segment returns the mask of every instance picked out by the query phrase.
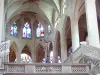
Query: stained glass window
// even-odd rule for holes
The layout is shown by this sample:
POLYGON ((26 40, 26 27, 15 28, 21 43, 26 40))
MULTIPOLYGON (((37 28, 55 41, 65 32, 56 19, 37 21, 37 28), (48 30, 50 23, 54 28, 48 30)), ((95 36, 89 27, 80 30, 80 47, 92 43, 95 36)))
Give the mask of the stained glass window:
POLYGON ((32 60, 30 56, 24 53, 22 54, 21 55, 21 63, 32 63, 32 60))
POLYGON ((29 24, 29 23, 26 22, 24 25, 23 30, 23 38, 31 38, 31 28, 29 24))
POLYGON ((17 30, 17 25, 15 21, 11 27, 10 31, 10 35, 15 36, 17 36, 18 35, 17 30))
POLYGON ((39 22, 38 27, 36 30, 36 36, 39 37, 43 37, 44 35, 44 28, 43 27, 39 22))

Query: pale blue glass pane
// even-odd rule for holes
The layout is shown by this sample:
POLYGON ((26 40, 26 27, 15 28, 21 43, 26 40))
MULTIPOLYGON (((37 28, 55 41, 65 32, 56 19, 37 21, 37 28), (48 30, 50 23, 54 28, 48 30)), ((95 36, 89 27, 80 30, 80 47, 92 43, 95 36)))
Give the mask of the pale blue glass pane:
POLYGON ((17 26, 14 26, 14 30, 13 35, 16 36, 17 36, 17 26))
POLYGON ((37 28, 36 32, 36 36, 39 37, 40 37, 40 32, 41 34, 40 29, 41 28, 37 28))
POLYGON ((27 30, 24 26, 23 31, 23 37, 27 38, 26 37, 26 30, 27 30))
POLYGON ((31 38, 31 30, 30 26, 27 22, 24 24, 23 33, 23 37, 26 38, 31 38))
POLYGON ((17 23, 16 25, 15 21, 11 27, 10 31, 10 35, 17 36, 17 23))
POLYGON ((31 28, 28 27, 27 30, 27 38, 31 38, 31 28))

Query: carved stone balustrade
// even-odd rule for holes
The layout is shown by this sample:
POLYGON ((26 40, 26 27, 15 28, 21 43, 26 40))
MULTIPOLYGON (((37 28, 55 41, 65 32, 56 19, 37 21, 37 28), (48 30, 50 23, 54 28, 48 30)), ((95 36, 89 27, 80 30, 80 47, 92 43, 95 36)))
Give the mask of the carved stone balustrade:
POLYGON ((87 65, 83 64, 85 65, 81 64, 70 65, 62 64, 43 64, 39 63, 35 64, 23 64, 9 63, 10 64, 5 64, 6 68, 5 67, 5 72, 6 74, 10 74, 13 73, 13 74, 17 73, 21 73, 24 74, 22 73, 27 74, 29 73, 34 74, 32 73, 40 74, 44 74, 44 73, 49 74, 52 73, 50 74, 55 74, 55 73, 59 74, 64 73, 69 74, 73 73, 80 74, 88 74, 89 72, 89 65, 87 65))
POLYGON ((63 62, 66 63, 79 63, 80 59, 84 57, 84 56, 88 56, 88 57, 100 60, 100 56, 99 52, 100 54, 100 49, 92 46, 86 45, 80 45, 75 52, 74 52, 63 62))
POLYGON ((4 55, 8 55, 9 53, 10 41, 9 39, 8 41, 7 41, 0 43, 0 57, 4 57, 4 55))
POLYGON ((9 54, 9 50, 10 44, 10 40, 3 42, 0 43, 0 69, 4 69, 4 62, 8 62, 9 58, 8 60, 9 54))

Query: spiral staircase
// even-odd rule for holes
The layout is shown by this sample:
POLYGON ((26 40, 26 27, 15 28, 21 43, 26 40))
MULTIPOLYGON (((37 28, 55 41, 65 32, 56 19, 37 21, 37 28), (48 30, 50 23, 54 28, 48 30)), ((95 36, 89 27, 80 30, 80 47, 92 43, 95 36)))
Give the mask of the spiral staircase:
POLYGON ((41 74, 46 75, 96 75, 100 73, 100 67, 99 69, 100 63, 100 57, 99 52, 100 54, 100 49, 98 48, 86 45, 80 45, 78 49, 77 47, 77 50, 70 55, 64 62, 65 63, 57 64, 58 63, 48 64, 37 63, 31 64, 26 64, 10 63, 4 63, 2 62, 7 62, 8 59, 7 58, 9 54, 9 51, 10 41, 5 41, 7 42, 2 42, 0 45, 0 61, 3 61, 1 62, 0 63, 0 74, 3 75, 19 75, 17 74, 22 75, 43 75, 41 74))

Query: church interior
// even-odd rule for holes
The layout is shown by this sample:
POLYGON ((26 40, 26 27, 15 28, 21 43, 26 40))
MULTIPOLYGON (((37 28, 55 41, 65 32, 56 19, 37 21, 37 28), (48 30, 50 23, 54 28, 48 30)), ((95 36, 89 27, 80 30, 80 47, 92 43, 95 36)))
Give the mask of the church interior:
POLYGON ((39 75, 43 74, 48 75, 96 75, 100 75, 100 0, 0 0, 0 10, 1 8, 0 15, 0 43, 1 41, 0 48, 0 75, 39 75))

